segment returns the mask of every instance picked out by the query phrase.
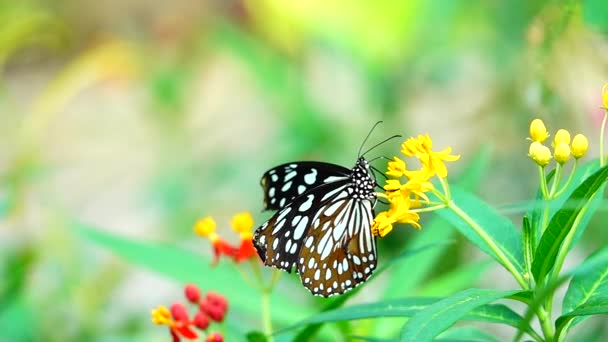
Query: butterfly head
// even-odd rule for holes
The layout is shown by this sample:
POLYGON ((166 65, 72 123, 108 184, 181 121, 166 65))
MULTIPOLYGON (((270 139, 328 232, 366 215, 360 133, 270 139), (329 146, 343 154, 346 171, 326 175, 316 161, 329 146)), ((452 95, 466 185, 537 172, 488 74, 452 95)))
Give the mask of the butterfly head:
POLYGON ((370 199, 376 199, 376 194, 374 189, 376 182, 370 166, 367 160, 362 157, 360 157, 357 161, 356 165, 352 170, 351 178, 354 185, 354 191, 353 198, 370 199))

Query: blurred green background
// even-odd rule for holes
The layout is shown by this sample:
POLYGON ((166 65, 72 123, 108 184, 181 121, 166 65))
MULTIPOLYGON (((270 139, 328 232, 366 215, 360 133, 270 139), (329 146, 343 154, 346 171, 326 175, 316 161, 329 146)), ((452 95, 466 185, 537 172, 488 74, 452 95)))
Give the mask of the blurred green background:
MULTIPOLYGON (((438 150, 450 145, 462 158, 450 168, 453 183, 469 178, 470 187, 503 212, 519 218, 536 187, 536 167, 527 160, 527 125, 533 117, 543 117, 552 133, 560 127, 584 133, 592 140, 591 158, 597 157, 597 140, 602 113, 600 89, 608 79, 608 4, 602 0, 566 1, 331 1, 196 1, 192 0, 72 1, 0 1, 0 339, 8 341, 61 341, 168 340, 167 333, 149 322, 149 309, 181 298, 181 284, 193 280, 206 289, 220 288, 233 304, 227 329, 235 332, 261 328, 255 314, 258 303, 224 284, 236 282, 225 264, 209 270, 209 244, 191 234, 196 218, 212 214, 232 241, 238 240, 227 228, 231 215, 247 209, 260 224, 269 214, 262 212, 259 178, 268 167, 292 160, 321 160, 352 167, 361 142, 375 121, 385 120, 373 134, 372 143, 394 134, 412 135, 429 132, 438 150)), ((387 260, 404 248, 452 238, 458 243, 431 251, 369 285, 353 300, 362 301, 419 294, 440 295, 471 286, 508 288, 513 285, 503 271, 488 265, 483 257, 442 223, 426 219, 420 232, 403 227, 380 242, 381 259, 387 260), (474 272, 477 282, 458 280, 457 276, 474 272)), ((279 327, 316 312, 323 301, 310 299, 294 277, 283 277, 283 290, 275 294, 277 304, 298 296, 302 310, 277 322, 279 327)), ((608 240, 605 211, 600 211, 574 255, 580 259, 608 240)), ((580 326, 598 336, 608 336, 608 329, 600 317, 580 326)), ((367 157, 397 154, 399 142, 393 140, 367 157)), ((366 321, 353 328, 381 335, 400 325, 371 328, 366 321)), ((324 336, 337 336, 330 326, 324 336)))

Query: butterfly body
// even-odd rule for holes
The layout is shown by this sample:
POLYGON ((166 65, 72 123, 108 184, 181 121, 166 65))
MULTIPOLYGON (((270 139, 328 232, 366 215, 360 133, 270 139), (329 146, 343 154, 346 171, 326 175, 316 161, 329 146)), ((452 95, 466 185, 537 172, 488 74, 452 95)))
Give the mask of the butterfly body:
POLYGON ((261 183, 264 190, 264 209, 278 210, 272 217, 255 231, 254 244, 261 258, 267 266, 272 266, 290 272, 294 269, 300 276, 303 285, 316 295, 320 295, 325 297, 346 292, 366 280, 376 267, 376 242, 371 230, 371 225, 375 215, 373 209, 376 201, 375 180, 367 161, 362 156, 351 170, 338 165, 319 162, 297 162, 280 165, 266 172, 262 178, 261 183))

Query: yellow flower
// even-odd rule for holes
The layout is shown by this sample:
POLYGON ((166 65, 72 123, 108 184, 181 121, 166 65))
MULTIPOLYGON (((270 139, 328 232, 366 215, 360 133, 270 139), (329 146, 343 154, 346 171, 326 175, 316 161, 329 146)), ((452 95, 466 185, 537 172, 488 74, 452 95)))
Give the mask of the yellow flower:
POLYGON ((398 196, 409 198, 410 195, 414 195, 420 197, 424 199, 428 202, 429 200, 425 193, 431 191, 433 188, 433 184, 427 181, 422 178, 410 178, 405 184, 401 184, 400 180, 387 180, 384 189, 387 193, 388 199, 398 196))
POLYGON ((559 129, 556 133, 554 137, 553 145, 554 149, 560 142, 562 142, 568 145, 570 144, 570 134, 567 130, 563 129, 559 129))
POLYGON ((211 217, 207 217, 197 221, 194 228, 195 233, 203 237, 208 237, 212 241, 217 240, 218 236, 215 232, 216 228, 216 224, 215 220, 211 217))
POLYGON ((551 160, 552 157, 549 148, 548 148, 537 141, 534 141, 530 146, 528 156, 539 165, 543 167, 547 165, 551 160))
POLYGON ((436 174, 442 178, 446 178, 448 173, 444 161, 454 161, 459 159, 460 155, 449 155, 452 151, 451 146, 439 152, 432 151, 432 141, 429 135, 420 135, 416 138, 408 138, 402 145, 401 152, 406 156, 410 157, 414 156, 419 159, 424 169, 427 173, 429 178, 436 174))
POLYGON ((570 147, 567 143, 563 142, 559 142, 555 147, 554 151, 555 159, 558 163, 563 165, 565 163, 569 160, 571 153, 570 147))
POLYGON ((577 159, 585 155, 589 144, 587 139, 584 135, 580 134, 576 134, 572 141, 572 155, 577 159))
POLYGON ((172 321, 171 317, 171 313, 167 307, 161 305, 151 311, 152 318, 152 322, 158 325, 171 325, 172 321))
POLYGON ((385 173, 389 176, 393 177, 398 178, 404 175, 406 171, 406 165, 404 161, 399 158, 395 156, 392 161, 388 162, 388 171, 385 173))
POLYGON ((530 139, 533 141, 541 142, 541 143, 545 141, 548 136, 547 130, 545 126, 543 121, 540 119, 534 119, 531 123, 529 128, 530 134, 530 139))
POLYGON ((243 212, 237 214, 232 218, 231 223, 233 230, 239 233, 242 239, 248 238, 252 236, 251 231, 253 227, 254 223, 252 216, 249 212, 243 212))
POLYGON ((418 222, 420 218, 418 214, 410 211, 409 200, 401 196, 397 196, 390 200, 390 205, 389 210, 378 214, 375 219, 372 228, 373 235, 383 237, 392 231, 394 223, 406 223, 411 225, 418 229, 422 229, 418 222))
POLYGON ((605 83, 602 89, 602 98, 604 109, 608 110, 608 82, 606 85, 605 83))

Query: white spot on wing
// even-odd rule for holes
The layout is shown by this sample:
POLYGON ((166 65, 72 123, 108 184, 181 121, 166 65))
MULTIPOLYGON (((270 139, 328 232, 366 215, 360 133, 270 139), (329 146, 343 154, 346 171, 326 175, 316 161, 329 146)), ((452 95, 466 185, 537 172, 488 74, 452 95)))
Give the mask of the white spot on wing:
POLYGON ((316 169, 312 169, 311 172, 305 175, 304 178, 305 183, 311 185, 316 181, 317 171, 316 169))
POLYGON ((307 198, 307 200, 299 206, 298 210, 302 212, 309 210, 311 208, 314 197, 313 195, 308 195, 307 198))

